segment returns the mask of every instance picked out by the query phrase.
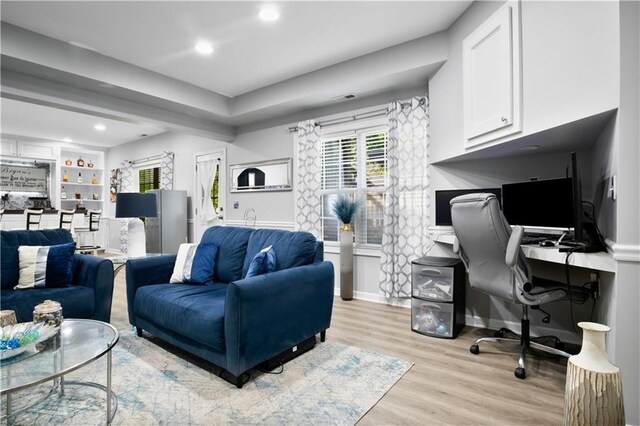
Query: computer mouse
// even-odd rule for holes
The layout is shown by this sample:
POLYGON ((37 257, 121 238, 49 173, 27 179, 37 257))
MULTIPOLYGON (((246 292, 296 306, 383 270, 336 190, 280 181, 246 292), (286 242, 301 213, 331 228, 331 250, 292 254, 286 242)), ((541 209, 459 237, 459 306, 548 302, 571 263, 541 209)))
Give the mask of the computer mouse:
POLYGON ((553 247, 557 244, 554 241, 550 240, 544 240, 539 243, 540 246, 545 247, 553 247))

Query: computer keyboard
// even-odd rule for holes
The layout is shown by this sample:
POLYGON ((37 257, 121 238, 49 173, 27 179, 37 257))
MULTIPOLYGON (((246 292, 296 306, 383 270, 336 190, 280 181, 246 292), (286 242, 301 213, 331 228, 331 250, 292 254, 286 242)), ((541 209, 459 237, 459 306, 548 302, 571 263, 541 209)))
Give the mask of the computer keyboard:
POLYGON ((521 240, 521 244, 526 245, 538 244, 543 241, 547 240, 547 238, 538 236, 532 236, 524 235, 521 240))
POLYGON ((526 245, 538 244, 543 241, 548 240, 553 241, 557 241, 560 237, 559 235, 551 234, 525 234, 521 240, 521 244, 526 245))

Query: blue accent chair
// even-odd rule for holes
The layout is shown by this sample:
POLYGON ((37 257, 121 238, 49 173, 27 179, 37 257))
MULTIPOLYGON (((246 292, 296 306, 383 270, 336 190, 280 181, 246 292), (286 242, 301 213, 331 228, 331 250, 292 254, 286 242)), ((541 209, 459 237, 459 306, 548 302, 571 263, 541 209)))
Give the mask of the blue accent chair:
POLYGON ((1 231, 1 286, 0 305, 2 310, 11 310, 15 311, 18 322, 32 321, 33 307, 46 300, 54 300, 61 303, 64 318, 75 318, 94 319, 106 322, 110 321, 114 282, 113 264, 110 260, 93 256, 73 254, 73 280, 71 286, 59 288, 41 288, 14 290, 19 281, 19 246, 47 246, 74 242, 71 233, 65 229, 47 229, 35 231, 16 230, 12 231, 1 231))
POLYGON ((130 323, 136 327, 139 337, 143 329, 168 342, 216 365, 226 371, 224 378, 241 389, 245 372, 319 333, 323 342, 330 323, 333 303, 334 275, 332 263, 323 261, 323 243, 309 233, 235 227, 212 227, 205 231, 201 243, 214 243, 219 246, 214 273, 214 283, 206 285, 168 283, 177 257, 173 255, 127 260, 126 267, 128 311, 130 323), (276 271, 266 274, 245 278, 251 260, 263 247, 273 245, 276 256, 276 271))

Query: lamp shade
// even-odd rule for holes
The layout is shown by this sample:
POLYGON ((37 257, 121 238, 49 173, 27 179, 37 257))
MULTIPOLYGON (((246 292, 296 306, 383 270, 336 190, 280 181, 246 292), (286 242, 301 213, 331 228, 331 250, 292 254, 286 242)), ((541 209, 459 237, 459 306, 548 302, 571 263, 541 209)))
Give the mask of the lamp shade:
POLYGON ((118 193, 116 197, 116 218, 128 218, 151 217, 157 217, 157 213, 156 194, 152 193, 118 193))

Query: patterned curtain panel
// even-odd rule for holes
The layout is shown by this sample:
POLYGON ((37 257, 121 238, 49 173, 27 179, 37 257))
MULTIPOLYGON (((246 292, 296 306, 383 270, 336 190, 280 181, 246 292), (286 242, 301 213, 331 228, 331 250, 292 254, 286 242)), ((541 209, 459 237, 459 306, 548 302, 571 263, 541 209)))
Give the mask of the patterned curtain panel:
POLYGON ((174 153, 172 152, 162 151, 161 154, 160 181, 160 189, 166 189, 171 190, 173 189, 174 175, 174 153))
POLYGON ((313 119, 298 123, 297 142, 297 162, 296 195, 296 229, 312 233, 316 238, 321 239, 321 198, 320 193, 321 181, 320 130, 313 119))
POLYGON ((398 102, 390 103, 387 111, 388 127, 388 148, 387 159, 388 163, 387 188, 384 211, 381 253, 380 290, 388 298, 406 298, 411 296, 411 260, 422 255, 429 244, 428 232, 429 218, 429 181, 428 177, 429 145, 428 130, 429 126, 428 101, 427 97, 417 97, 406 103, 398 102))
MULTIPOLYGON (((122 161, 120 168, 120 174, 121 180, 119 192, 136 192, 133 183, 133 164, 129 161, 122 161)), ((128 249, 128 227, 129 219, 120 219, 120 249, 123 253, 127 253, 128 249)))

